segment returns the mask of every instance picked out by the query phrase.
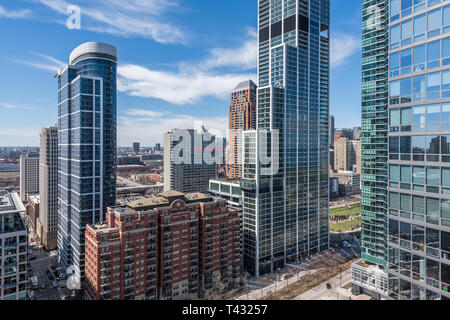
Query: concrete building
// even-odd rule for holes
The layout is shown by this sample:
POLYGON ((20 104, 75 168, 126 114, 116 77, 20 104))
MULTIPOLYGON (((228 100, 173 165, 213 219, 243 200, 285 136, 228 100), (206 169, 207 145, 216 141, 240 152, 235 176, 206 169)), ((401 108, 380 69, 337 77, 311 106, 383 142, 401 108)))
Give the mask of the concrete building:
POLYGON ((334 151, 334 171, 353 171, 353 166, 356 165, 356 172, 361 173, 361 141, 357 140, 349 140, 343 137, 335 140, 334 151))
POLYGON ((0 190, 0 266, 2 271, 0 274, 0 300, 27 300, 27 284, 28 280, 27 271, 27 263, 28 241, 27 230, 24 222, 21 217, 21 214, 24 214, 26 210, 18 194, 14 193, 10 194, 4 191, 0 190))
POLYGON ((247 271, 256 276, 271 272, 302 256, 312 255, 329 249, 329 193, 328 189, 329 153, 329 82, 330 0, 293 1, 275 0, 258 0, 258 65, 257 130, 244 132, 242 188, 244 192, 243 214, 244 222, 244 258, 247 271), (271 151, 264 155, 264 149, 271 151))
POLYGON ((332 174, 332 177, 337 178, 339 187, 339 196, 348 196, 362 193, 361 192, 361 187, 360 174, 352 171, 342 171, 332 174))
POLYGON ((105 221, 106 208, 116 204, 116 165, 117 143, 117 49, 112 45, 96 42, 87 42, 75 48, 70 55, 69 65, 59 70, 57 75, 58 83, 58 131, 59 173, 58 196, 58 258, 63 269, 73 266, 78 277, 83 282, 85 254, 84 244, 85 238, 84 234, 86 225, 105 221))
POLYGON ((352 140, 353 138, 353 131, 349 129, 336 129, 334 135, 334 142, 341 138, 347 138, 348 140, 352 140))
POLYGON ((39 194, 39 153, 35 152, 29 152, 31 153, 22 154, 20 157, 20 197, 23 202, 28 202, 28 195, 34 195, 39 194))
POLYGON ((229 120, 229 134, 226 173, 228 178, 233 179, 240 179, 242 172, 242 132, 248 130, 252 130, 256 129, 256 92, 257 86, 253 81, 249 80, 239 83, 238 86, 230 93, 229 120))
POLYGON ((58 129, 55 125, 54 127, 42 128, 40 135, 40 165, 39 169, 40 185, 39 191, 40 199, 40 213, 36 225, 36 232, 42 244, 46 250, 54 250, 57 246, 58 218, 58 129))
POLYGON ((32 230, 36 231, 37 223, 40 213, 40 199, 39 195, 32 195, 28 196, 28 202, 26 208, 27 217, 28 217, 32 230))
POLYGON ((239 218, 237 211, 230 208, 223 199, 215 199, 200 193, 185 194, 174 191, 162 192, 158 197, 144 198, 128 203, 124 206, 108 208, 107 222, 88 226, 86 233, 86 287, 88 295, 91 299, 160 300, 173 300, 218 298, 222 294, 239 285, 241 260, 239 241, 240 237, 239 218))
POLYGON ((217 173, 218 163, 224 159, 217 161, 220 152, 215 153, 216 158, 207 160, 204 156, 204 152, 213 144, 218 150, 216 138, 204 129, 200 132, 194 129, 186 130, 175 129, 164 135, 164 191, 173 190, 185 193, 192 192, 206 192, 209 187, 209 180, 216 177, 217 173))

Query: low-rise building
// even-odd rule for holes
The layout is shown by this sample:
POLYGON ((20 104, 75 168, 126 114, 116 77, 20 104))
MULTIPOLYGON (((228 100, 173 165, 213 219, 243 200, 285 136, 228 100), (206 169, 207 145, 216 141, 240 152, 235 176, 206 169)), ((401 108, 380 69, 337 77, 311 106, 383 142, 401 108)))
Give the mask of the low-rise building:
POLYGON ((228 206, 225 200, 211 197, 200 193, 192 193, 186 194, 174 191, 166 191, 156 197, 142 198, 119 207, 108 208, 107 223, 103 224, 88 225, 86 231, 86 290, 89 297, 96 300, 103 299, 167 299, 174 300, 218 297, 229 290, 239 285, 241 260, 240 243, 240 219, 237 211, 228 206))

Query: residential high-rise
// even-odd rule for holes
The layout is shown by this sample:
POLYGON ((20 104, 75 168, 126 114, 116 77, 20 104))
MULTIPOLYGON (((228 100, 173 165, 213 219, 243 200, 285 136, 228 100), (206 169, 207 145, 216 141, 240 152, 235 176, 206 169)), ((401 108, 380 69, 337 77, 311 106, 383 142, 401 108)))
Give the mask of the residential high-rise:
POLYGON ((55 127, 42 128, 40 136, 40 166, 39 170, 40 184, 40 213, 36 225, 37 225, 36 232, 42 244, 46 250, 54 250, 57 246, 58 216, 58 129, 56 125, 55 127))
POLYGON ((209 185, 209 180, 216 177, 219 152, 212 152, 207 151, 208 146, 218 147, 218 140, 206 130, 199 132, 193 129, 186 130, 174 129, 164 135, 164 191, 173 190, 185 193, 192 192, 204 192, 208 191, 209 185), (204 152, 212 154, 215 158, 208 161, 204 156, 204 152))
POLYGON ((229 135, 227 161, 227 176, 231 179, 237 179, 241 178, 242 158, 242 132, 244 131, 256 129, 256 92, 257 86, 253 81, 249 80, 239 83, 233 90, 230 95, 229 118, 229 135))
POLYGON ((166 191, 156 197, 139 199, 123 206, 108 208, 107 223, 88 225, 86 233, 86 273, 87 291, 91 299, 136 299, 141 300, 168 299, 173 300, 207 298, 219 298, 223 294, 239 285, 241 273, 240 242, 240 219, 236 210, 229 208, 224 199, 215 199, 200 193, 185 194, 174 191, 166 191))
POLYGON ((35 152, 29 152, 31 153, 22 154, 20 157, 20 197, 23 202, 28 202, 28 195, 34 195, 39 194, 39 153, 35 152))
POLYGON ((140 151, 140 144, 139 142, 135 142, 134 144, 133 142, 133 150, 136 155, 138 155, 140 151))
POLYGON ((27 284, 28 280, 27 269, 28 236, 25 224, 21 216, 26 210, 18 194, 14 193, 10 194, 0 189, 0 266, 2 270, 0 273, 0 300, 27 300, 27 284))
POLYGON ((329 249, 328 167, 329 163, 329 32, 330 5, 329 0, 292 1, 282 0, 259 0, 258 29, 258 57, 257 130, 244 132, 243 165, 243 178, 240 183, 244 193, 243 213, 244 225, 244 259, 247 270, 256 276, 273 271, 300 257, 317 253, 329 249))
POLYGON ((360 163, 361 156, 360 155, 361 144, 359 140, 350 140, 346 138, 340 138, 334 142, 334 171, 353 171, 353 165, 357 168, 356 172, 360 173, 361 170, 360 163))
POLYGON ((362 200, 362 257, 365 261, 354 265, 353 282, 364 288, 369 288, 386 298, 403 300, 428 300, 449 299, 450 271, 450 197, 449 141, 450 135, 450 62, 450 4, 446 1, 363 0, 363 48, 362 137, 363 141, 362 200))
POLYGON ((76 272, 83 281, 84 271, 84 259, 85 229, 86 225, 104 221, 107 207, 116 205, 116 142, 117 138, 116 121, 117 116, 116 103, 117 99, 116 86, 117 51, 115 47, 106 43, 90 42, 79 46, 71 53, 69 65, 59 71, 58 76, 58 96, 59 106, 58 135, 59 169, 58 198, 59 202, 58 223, 58 246, 60 262, 63 268, 74 266, 76 272))

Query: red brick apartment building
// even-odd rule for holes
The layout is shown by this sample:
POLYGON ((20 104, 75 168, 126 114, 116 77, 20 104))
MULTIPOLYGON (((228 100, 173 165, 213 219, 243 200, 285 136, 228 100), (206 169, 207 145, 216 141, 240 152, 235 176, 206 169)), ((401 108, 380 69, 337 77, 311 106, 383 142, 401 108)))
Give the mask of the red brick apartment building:
POLYGON ((225 200, 213 198, 200 193, 185 194, 174 191, 167 191, 156 197, 139 199, 124 206, 108 208, 107 223, 86 226, 86 291, 91 299, 120 299, 124 300, 145 299, 171 299, 175 300, 205 298, 218 298, 222 294, 239 285, 241 276, 240 271, 240 219, 237 211, 228 207, 225 200))

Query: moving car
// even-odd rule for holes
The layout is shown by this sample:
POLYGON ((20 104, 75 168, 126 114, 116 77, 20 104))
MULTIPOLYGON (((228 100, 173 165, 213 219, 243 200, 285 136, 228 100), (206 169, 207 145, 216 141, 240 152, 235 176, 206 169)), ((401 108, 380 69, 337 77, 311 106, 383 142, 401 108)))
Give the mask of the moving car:
POLYGON ((327 289, 331 289, 332 287, 331 283, 327 283, 326 286, 327 289))

